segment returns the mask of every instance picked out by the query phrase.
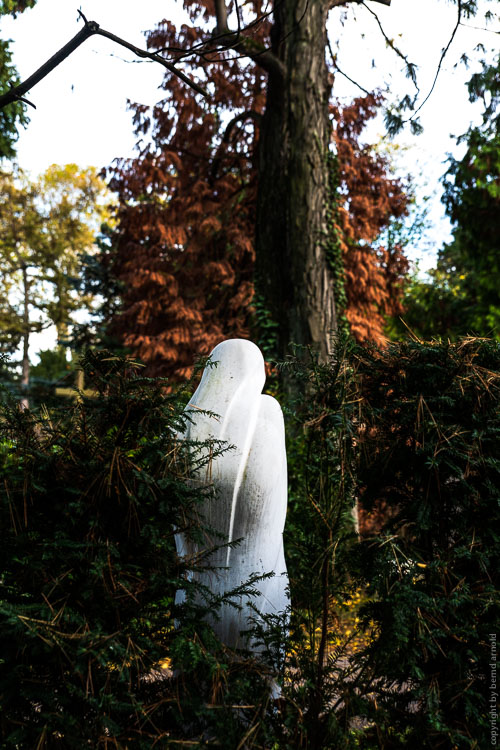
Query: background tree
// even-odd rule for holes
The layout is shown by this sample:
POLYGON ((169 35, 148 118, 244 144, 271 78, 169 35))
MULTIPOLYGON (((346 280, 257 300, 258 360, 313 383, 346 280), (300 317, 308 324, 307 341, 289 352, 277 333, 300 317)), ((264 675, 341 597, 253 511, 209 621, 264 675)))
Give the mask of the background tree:
MULTIPOLYGON (((350 0, 317 0, 313 3, 296 0, 285 9, 280 2, 269 14, 259 3, 246 4, 242 11, 236 3, 226 6, 223 1, 187 0, 186 5, 194 17, 201 17, 205 27, 198 35, 197 30, 187 29, 186 37, 202 44, 181 47, 167 42, 165 46, 153 45, 149 48, 178 62, 199 54, 193 67, 198 76, 204 66, 199 61, 213 63, 222 60, 227 63, 229 72, 239 72, 238 58, 250 58, 266 76, 266 104, 262 114, 258 168, 259 174, 256 216, 256 273, 260 295, 275 320, 279 350, 282 355, 290 341, 315 345, 324 359, 329 349, 329 333, 336 328, 335 282, 340 269, 331 267, 326 240, 329 220, 328 193, 328 125, 327 102, 331 82, 325 59, 327 14, 351 4, 350 0), (210 36, 206 32, 206 23, 215 30, 210 36), (230 19, 236 31, 229 31, 230 19)), ((463 18, 475 12, 477 5, 476 0, 459 0, 457 28, 463 18)), ((401 104, 403 108, 415 108, 416 99, 406 96, 401 104)), ((392 129, 403 121, 392 113, 388 119, 392 129)), ((415 80, 415 67, 406 61, 409 76, 415 80)), ((236 113, 239 118, 247 119, 247 110, 236 113)), ((389 6, 391 0, 373 0, 389 6)), ((394 49, 394 44, 386 37, 386 42, 394 49)))
POLYGON ((458 160, 452 159, 444 181, 446 210, 454 226, 452 242, 444 247, 439 254, 438 269, 446 274, 450 285, 458 284, 465 309, 464 314, 466 324, 469 330, 455 333, 476 333, 480 335, 500 335, 500 261, 498 250, 500 243, 500 229, 498 218, 500 207, 500 56, 494 65, 486 65, 481 72, 473 76, 469 84, 469 93, 471 101, 482 99, 485 104, 482 126, 473 127, 461 138, 468 146, 463 158, 458 160))
POLYGON ((0 222, 0 284, 2 291, 0 306, 0 338, 4 350, 13 352, 20 340, 22 344, 22 385, 25 389, 29 383, 29 342, 31 334, 54 324, 57 328, 59 345, 65 341, 74 313, 89 303, 89 298, 78 291, 78 273, 79 255, 93 248, 96 225, 105 210, 101 202, 104 197, 103 184, 93 168, 82 170, 75 165, 63 167, 52 166, 37 182, 30 182, 21 171, 1 173, 0 222))
POLYGON ((414 278, 406 292, 404 320, 421 337, 441 336, 454 339, 461 335, 500 336, 500 262, 498 251, 500 236, 498 217, 500 210, 500 57, 493 65, 483 64, 483 69, 472 77, 469 83, 469 94, 471 101, 482 100, 485 106, 481 125, 472 127, 457 141, 467 143, 466 151, 462 159, 450 159, 450 166, 443 180, 445 189, 444 198, 447 212, 453 224, 452 241, 439 250, 437 266, 429 272, 428 278, 414 278))
MULTIPOLYGON (((329 334, 338 326, 334 296, 342 264, 333 267, 328 238, 331 223, 329 149, 331 130, 328 108, 331 80, 324 53, 327 48, 326 19, 332 3, 322 2, 276 4, 272 13, 257 1, 246 5, 242 12, 237 5, 188 0, 184 5, 198 26, 177 28, 165 20, 147 38, 149 49, 168 54, 178 61, 200 49, 193 66, 199 81, 212 93, 209 101, 190 94, 183 83, 168 76, 164 84, 165 98, 152 110, 134 104, 134 122, 141 141, 139 158, 114 170, 113 188, 119 191, 122 203, 129 201, 135 217, 121 215, 118 277, 132 279, 132 265, 148 266, 131 258, 132 246, 141 245, 141 260, 149 253, 154 260, 147 284, 160 266, 177 304, 168 308, 180 323, 174 326, 177 344, 160 340, 168 318, 149 332, 131 329, 132 305, 126 304, 120 328, 129 330, 125 337, 142 357, 173 361, 172 346, 189 342, 188 329, 200 324, 206 294, 200 294, 194 273, 191 236, 187 250, 186 227, 173 217, 151 239, 158 251, 146 248, 152 208, 151 194, 175 193, 181 172, 185 191, 189 182, 191 197, 182 215, 190 213, 190 222, 203 215, 203 233, 207 232, 215 210, 223 199, 220 190, 234 202, 226 215, 235 220, 234 204, 251 190, 257 190, 255 208, 242 221, 253 228, 246 236, 251 241, 255 233, 255 272, 258 299, 274 321, 279 355, 284 355, 290 342, 314 345, 324 358, 329 350, 329 334), (189 273, 185 282, 163 266, 167 244, 176 258, 173 264, 189 273), (257 171, 257 183, 248 181, 244 189, 235 172, 236 162, 247 176, 252 165, 257 171), (190 295, 201 303, 188 303, 178 292, 177 284, 190 295), (240 30, 232 33, 228 28, 230 14, 240 30), (207 45, 207 26, 213 30, 212 50, 207 45), (141 221, 147 229, 139 230, 141 221)), ((241 265, 240 253, 252 255, 254 248, 229 244, 219 235, 220 243, 211 259, 213 272, 231 279, 227 259, 232 267, 241 265)), ((239 303, 249 291, 247 276, 235 280, 239 303)), ((203 321, 211 336, 214 307, 209 305, 203 321)), ((145 296, 138 300, 136 311, 146 309, 145 296)), ((227 231, 227 222, 219 212, 217 222, 227 231)), ((145 325, 146 312, 138 325, 145 325)), ((333 7, 349 4, 335 1, 333 7)))
MULTIPOLYGON (((209 101, 191 95, 178 79, 165 79, 163 86, 166 98, 151 112, 139 105, 134 106, 134 122, 138 136, 150 135, 136 159, 121 162, 113 171, 110 187, 118 193, 120 206, 113 273, 123 284, 123 308, 111 329, 149 365, 151 374, 174 371, 182 378, 190 372, 197 352, 209 351, 229 330, 235 336, 248 337, 251 311, 254 252, 253 236, 255 223, 257 126, 264 104, 264 74, 260 69, 246 67, 238 61, 212 59, 208 56, 201 60, 204 78, 211 83, 213 95, 209 101), (239 113, 227 122, 236 109, 239 113)), ((172 24, 165 22, 148 35, 148 47, 158 49, 166 46, 189 47, 205 36, 204 29, 183 27, 178 33, 172 24)), ((259 25, 255 34, 263 33, 259 25)))
MULTIPOLYGON (((15 149, 14 145, 18 137, 18 125, 26 125, 28 121, 25 113, 26 105, 20 101, 0 110, 0 157, 13 158, 15 154, 15 149)), ((0 94, 10 87, 18 84, 19 80, 16 69, 12 64, 12 54, 10 48, 10 40, 0 40, 0 94)), ((9 14, 15 16, 27 8, 32 7, 36 4, 36 0, 0 0, 0 16, 9 14)))
MULTIPOLYGON (((203 215, 204 231, 220 200, 218 177, 235 176, 235 160, 247 152, 257 172, 254 218, 247 216, 254 228, 256 310, 273 330, 279 357, 284 355, 290 342, 315 345, 324 360, 329 349, 329 333, 338 326, 339 308, 345 305, 339 279, 344 272, 339 253, 331 236, 332 218, 329 144, 331 136, 328 108, 333 69, 328 69, 325 52, 327 48, 326 22, 329 10, 334 14, 351 4, 348 0, 278 3, 268 9, 258 2, 247 3, 242 10, 236 3, 187 0, 184 5, 196 25, 177 28, 165 20, 147 36, 149 49, 190 66, 199 82, 212 94, 206 101, 185 88, 183 83, 168 76, 164 83, 165 98, 153 109, 133 104, 135 126, 140 137, 140 156, 135 162, 121 163, 114 171, 113 187, 119 191, 123 205, 128 201, 134 208, 135 218, 120 216, 124 230, 119 239, 117 276, 128 284, 134 279, 132 249, 140 255, 141 279, 135 281, 137 294, 126 303, 122 320, 117 324, 130 345, 158 371, 161 357, 173 363, 173 348, 193 340, 188 330, 200 325, 200 317, 212 333, 216 302, 205 311, 205 290, 200 294, 193 246, 175 218, 147 240, 152 213, 152 193, 174 195, 176 177, 186 169, 185 188, 192 188, 188 200, 193 219, 203 215), (169 317, 157 311, 163 322, 148 328, 148 320, 159 320, 137 288, 143 282, 146 288, 160 268, 168 282, 161 282, 167 298, 176 303, 168 305, 169 317), (170 320, 175 332, 167 342, 162 333, 170 320), (138 328, 134 328, 134 303, 141 316, 138 328), (198 306, 187 298, 191 291, 202 300, 198 306), (164 265, 169 253, 176 258, 172 266, 164 265), (147 230, 139 233, 141 211, 147 230), (171 280, 180 279, 181 293, 171 280), (130 220, 135 224, 128 234, 130 220)), ((362 287, 368 276, 362 241, 356 246, 362 273, 352 269, 347 278, 358 283, 358 296, 380 285, 372 272, 372 284, 362 287)), ((402 268, 388 250, 380 251, 379 264, 387 266, 385 273, 397 282, 402 268)), ((221 259, 230 258, 231 268, 241 266, 231 246, 223 253, 224 240, 210 259, 222 273, 221 259)), ((467 0, 457 3, 457 25, 477 10, 477 3, 467 0)), ((404 122, 394 105, 385 113, 392 133, 404 122)), ((385 294, 381 287, 373 294, 380 313, 377 331, 387 311, 382 302, 385 294)), ((244 195, 241 183, 233 188, 233 205, 228 213, 234 221, 236 201, 244 195)), ((359 334, 379 336, 352 316, 352 321, 359 334)), ((416 97, 405 96, 399 109, 416 109, 416 97)), ((415 82, 415 68, 405 59, 409 77, 415 82)), ((192 359, 183 352, 181 369, 185 369, 192 359)), ((200 341, 204 333, 198 328, 194 337, 200 341)))
MULTIPOLYGON (((21 388, 26 389, 29 383, 29 340, 32 333, 43 329, 46 325, 38 315, 33 316, 33 310, 40 311, 44 305, 43 277, 44 255, 43 226, 42 219, 36 208, 36 190, 21 173, 1 173, 0 178, 1 182, 0 201, 0 267, 1 305, 0 320, 2 327, 0 335, 3 349, 14 348, 22 341, 21 378, 21 388)), ((27 406, 27 399, 22 400, 27 406)))
POLYGON ((67 342, 70 324, 74 321, 73 314, 91 304, 91 297, 81 288, 80 279, 83 255, 95 249, 95 240, 103 221, 110 221, 109 204, 111 198, 95 168, 81 168, 74 164, 62 166, 53 165, 36 181, 41 200, 39 208, 44 221, 44 238, 47 258, 46 279, 51 284, 51 297, 46 303, 47 316, 56 327, 59 344, 67 342))
MULTIPOLYGON (((264 103, 264 77, 258 68, 204 61, 207 77, 214 81, 215 107, 193 98, 177 81, 165 81, 168 99, 151 112, 139 105, 134 105, 137 135, 150 135, 151 141, 142 145, 138 158, 121 162, 113 170, 110 185, 119 195, 118 227, 114 241, 114 253, 104 252, 105 265, 122 283, 122 309, 114 318, 110 330, 147 363, 151 374, 188 375, 198 354, 209 352, 223 337, 256 337, 268 356, 277 357, 277 325, 258 281, 255 289, 255 226, 257 210, 259 129, 264 103), (250 109, 229 118, 229 113, 242 107, 244 94, 250 109)), ((331 270, 333 289, 341 316, 346 315, 357 338, 381 340, 386 315, 399 312, 400 281, 407 268, 399 244, 384 248, 374 242, 384 227, 407 211, 406 186, 391 176, 388 157, 361 143, 363 128, 381 104, 381 97, 369 96, 358 99, 348 108, 332 107, 329 124, 332 151, 324 153, 328 176, 328 232, 322 240, 331 270)), ((185 27, 179 36, 169 23, 151 34, 154 48, 167 43, 188 46, 193 40, 185 27)))
POLYGON ((46 381, 53 382, 61 379, 70 371, 72 363, 68 362, 66 355, 66 350, 61 347, 38 351, 39 363, 30 366, 30 377, 46 381))

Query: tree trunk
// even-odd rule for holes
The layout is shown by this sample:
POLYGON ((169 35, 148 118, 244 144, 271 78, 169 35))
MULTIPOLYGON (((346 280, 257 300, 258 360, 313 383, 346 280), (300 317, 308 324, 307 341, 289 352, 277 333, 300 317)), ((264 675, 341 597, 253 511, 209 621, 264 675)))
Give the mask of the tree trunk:
POLYGON ((256 238, 257 268, 257 287, 279 327, 279 356, 284 357, 289 351, 290 343, 314 347, 324 362, 331 352, 331 337, 337 327, 333 280, 324 248, 327 231, 328 174, 326 157, 331 130, 328 114, 329 82, 325 57, 326 41, 327 4, 322 0, 296 0, 276 4, 273 32, 273 51, 286 65, 284 77, 277 70, 269 73, 266 107, 262 123, 259 150, 259 185, 256 238))
POLYGON ((21 387, 22 397, 20 403, 21 408, 25 409, 29 408, 29 400, 27 394, 29 386, 30 365, 29 358, 29 337, 30 331, 29 308, 29 281, 26 266, 23 264, 21 269, 23 282, 23 333, 22 337, 23 345, 22 370, 21 381, 21 387))

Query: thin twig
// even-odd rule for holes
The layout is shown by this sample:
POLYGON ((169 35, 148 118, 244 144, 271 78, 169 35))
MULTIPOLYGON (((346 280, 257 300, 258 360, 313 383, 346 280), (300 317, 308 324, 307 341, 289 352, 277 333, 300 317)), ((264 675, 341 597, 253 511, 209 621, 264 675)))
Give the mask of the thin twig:
POLYGON ((196 44, 187 50, 183 50, 175 47, 164 47, 157 51, 179 53, 173 58, 176 62, 183 58, 198 53, 206 62, 219 62, 217 58, 209 58, 208 53, 217 54, 232 49, 242 54, 231 58, 232 60, 249 57, 267 72, 273 72, 283 77, 286 71, 284 63, 273 53, 271 46, 258 45, 245 33, 260 23, 275 11, 272 9, 259 16, 245 27, 241 28, 240 14, 237 6, 238 29, 234 32, 227 27, 227 11, 224 0, 217 0, 215 7, 216 13, 216 29, 209 39, 196 44), (219 47, 213 44, 220 42, 219 47))
MULTIPOLYGON (((329 5, 329 9, 344 6, 351 2, 352 0, 330 0, 329 5)), ((377 2, 386 6, 390 6, 392 0, 373 0, 373 2, 377 2)), ((361 0, 355 0, 353 1, 359 4, 363 1, 361 0)))
POLYGON ((457 0, 458 4, 457 13, 457 21, 447 45, 443 50, 441 56, 435 76, 431 87, 426 97, 416 110, 412 116, 408 121, 413 120, 428 100, 432 94, 436 85, 445 57, 452 43, 461 24, 462 12, 462 0, 457 0))
POLYGON ((367 95, 369 96, 370 92, 362 86, 340 69, 338 65, 336 60, 336 56, 333 52, 329 38, 327 41, 328 47, 333 64, 335 68, 339 73, 356 86, 367 95))
POLYGON ((479 27, 474 25, 462 23, 461 21, 460 25, 464 28, 467 28, 495 34, 500 34, 500 30, 489 29, 485 27, 479 27))
POLYGON ((408 56, 403 53, 394 43, 389 37, 385 31, 377 14, 363 0, 360 4, 374 17, 381 33, 386 43, 404 62, 410 74, 411 79, 417 92, 416 97, 421 92, 416 81, 415 71, 417 67, 416 65, 408 60, 408 56))
POLYGON ((152 53, 137 47, 112 33, 99 28, 96 33, 107 38, 124 47, 130 50, 139 57, 149 59, 162 65, 196 91, 204 96, 208 98, 209 94, 197 83, 191 79, 171 63, 156 53, 152 53))

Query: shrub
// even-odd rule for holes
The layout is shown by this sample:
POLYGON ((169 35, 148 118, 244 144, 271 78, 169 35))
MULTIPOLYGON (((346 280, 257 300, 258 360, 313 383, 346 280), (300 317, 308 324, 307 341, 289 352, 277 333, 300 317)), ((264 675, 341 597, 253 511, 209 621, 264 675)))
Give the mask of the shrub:
POLYGON ((359 662, 371 680, 375 700, 366 700, 364 709, 375 725, 369 733, 380 747, 459 748, 483 748, 491 744, 488 696, 490 651, 489 634, 496 632, 500 616, 499 586, 500 566, 499 526, 500 516, 500 346, 494 341, 468 338, 457 343, 406 341, 381 351, 359 349, 354 359, 359 390, 359 434, 357 482, 365 509, 386 507, 385 521, 378 535, 364 540, 355 551, 360 572, 371 587, 372 599, 363 609, 364 622, 374 621, 379 636, 359 662))
POLYGON ((182 403, 176 394, 164 393, 164 382, 143 379, 137 364, 102 353, 88 354, 83 364, 90 387, 98 396, 50 411, 22 411, 10 400, 2 402, 0 419, 2 478, 0 505, 2 540, 0 551, 0 731, 2 748, 149 746, 158 733, 154 718, 164 699, 154 677, 174 638, 172 604, 181 573, 175 553, 173 525, 189 530, 203 492, 186 484, 186 461, 175 431, 182 428, 182 403))
MULTIPOLYGON (((294 365, 296 400, 287 410, 290 489, 285 543, 293 609, 290 623, 269 617, 269 630, 261 633, 266 658, 228 650, 217 640, 204 615, 221 604, 190 582, 175 552, 174 526, 201 541, 197 508, 211 490, 189 481, 188 447, 175 437, 183 427, 183 399, 164 388, 165 382, 142 378, 136 364, 101 352, 85 357, 86 383, 99 394, 63 410, 31 412, 3 403, 0 423, 3 473, 0 512, 4 533, 0 559, 0 735, 2 747, 95 748, 220 747, 262 750, 335 750, 339 748, 485 748, 490 742, 488 687, 491 635, 499 622, 500 348, 495 342, 469 339, 456 343, 405 341, 380 352, 340 341, 329 365, 294 365), (351 512, 356 501, 378 520, 357 537, 351 512), (182 586, 188 593, 184 605, 174 605, 175 590, 182 586), (282 687, 278 701, 268 691, 271 678, 282 687), (173 672, 160 669, 168 655, 173 672)), ((206 461, 202 446, 194 461, 206 461)), ((252 592, 251 579, 242 589, 252 592)))
POLYGON ((349 748, 353 739, 349 720, 351 704, 338 698, 345 693, 345 685, 352 682, 347 658, 353 647, 354 633, 344 626, 345 612, 344 604, 353 600, 357 585, 348 568, 350 548, 358 542, 353 512, 355 508, 353 464, 354 427, 351 413, 355 385, 349 360, 353 344, 347 338, 337 341, 335 356, 329 364, 319 364, 311 353, 299 352, 300 358, 287 362, 287 379, 294 398, 286 404, 289 499, 285 536, 285 551, 290 581, 292 613, 280 713, 274 724, 274 736, 280 749, 292 750, 296 748, 321 749, 349 748))
MULTIPOLYGON (((175 550, 174 529, 199 542, 206 536, 197 511, 212 489, 190 481, 190 472, 225 448, 214 444, 194 445, 177 438, 184 429, 185 394, 170 391, 165 380, 143 378, 138 363, 104 352, 88 353, 82 363, 88 388, 96 396, 49 410, 22 410, 7 394, 0 406, 0 459, 2 470, 0 513, 3 533, 0 562, 0 743, 4 748, 147 748, 185 742, 195 747, 223 739, 227 747, 237 747, 250 729, 261 738, 267 724, 261 720, 269 705, 270 666, 242 650, 235 654, 218 641, 204 616, 245 592, 254 592, 253 579, 218 600, 186 574, 205 561, 179 561, 175 550), (176 606, 174 593, 181 587, 186 591, 186 602, 176 606)), ((270 660, 279 661, 283 648, 278 642, 284 629, 274 629, 279 635, 267 637, 270 660)))

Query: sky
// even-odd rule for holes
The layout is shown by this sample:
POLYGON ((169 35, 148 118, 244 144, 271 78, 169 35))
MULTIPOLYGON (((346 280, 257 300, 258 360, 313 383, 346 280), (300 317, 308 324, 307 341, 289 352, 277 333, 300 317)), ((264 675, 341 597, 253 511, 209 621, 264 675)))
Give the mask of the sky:
MULTIPOLYGON (((133 156, 136 139, 133 133, 131 113, 127 111, 127 100, 153 105, 162 97, 158 89, 163 77, 163 67, 151 62, 137 61, 133 54, 101 37, 92 37, 26 95, 37 107, 29 110, 30 122, 18 140, 18 163, 34 177, 52 164, 76 163, 82 166, 106 167, 116 158, 133 156)), ((425 196, 430 196, 429 229, 419 245, 410 249, 410 255, 424 269, 433 265, 436 250, 449 238, 450 229, 440 199, 440 178, 446 169, 445 159, 448 153, 460 154, 460 147, 455 146, 455 138, 480 119, 480 107, 468 103, 466 82, 479 65, 474 49, 479 42, 489 49, 498 44, 499 17, 497 1, 479 0, 480 14, 459 29, 445 61, 433 94, 422 110, 420 118, 425 132, 416 138, 406 130, 389 146, 399 175, 411 174, 416 184, 419 205, 423 205, 425 196), (464 51, 473 58, 470 70, 457 63, 464 51), (496 11, 488 31, 484 31, 484 10, 496 11)), ((190 22, 177 0, 84 0, 38 0, 36 6, 14 19, 4 17, 0 22, 0 37, 13 39, 13 60, 23 80, 30 75, 82 28, 77 11, 79 6, 89 20, 138 46, 145 47, 142 31, 153 28, 163 17, 177 24, 190 22)), ((385 43, 375 19, 366 7, 351 5, 347 11, 338 8, 330 13, 329 28, 333 49, 338 53, 338 66, 364 88, 371 91, 384 83, 388 100, 412 91, 411 82, 404 76, 403 63, 385 43)), ((456 6, 448 0, 393 0, 390 7, 368 0, 365 5, 376 13, 388 37, 418 66, 417 75, 423 98, 432 85, 442 50, 447 44, 456 21, 456 6)), ((336 96, 346 103, 361 92, 356 86, 338 73, 333 87, 336 96)), ((366 139, 376 143, 385 137, 383 123, 379 118, 368 130, 366 139)))

